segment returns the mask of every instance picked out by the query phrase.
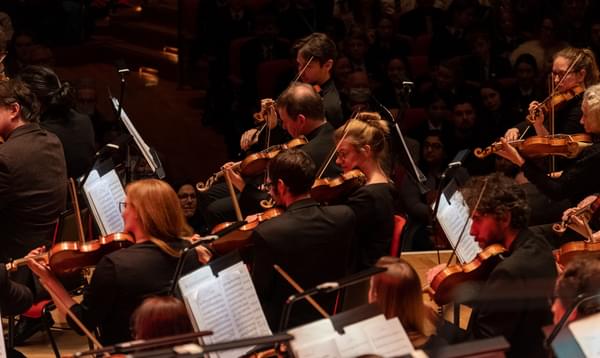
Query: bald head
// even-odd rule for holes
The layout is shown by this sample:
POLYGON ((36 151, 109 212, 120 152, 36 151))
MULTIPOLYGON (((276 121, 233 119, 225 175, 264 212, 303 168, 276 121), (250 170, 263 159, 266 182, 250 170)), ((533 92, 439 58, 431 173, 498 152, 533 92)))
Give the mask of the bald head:
POLYGON ((310 85, 303 83, 295 83, 283 92, 277 102, 278 109, 284 109, 290 117, 295 118, 301 115, 310 120, 321 121, 325 118, 323 102, 321 96, 310 85))

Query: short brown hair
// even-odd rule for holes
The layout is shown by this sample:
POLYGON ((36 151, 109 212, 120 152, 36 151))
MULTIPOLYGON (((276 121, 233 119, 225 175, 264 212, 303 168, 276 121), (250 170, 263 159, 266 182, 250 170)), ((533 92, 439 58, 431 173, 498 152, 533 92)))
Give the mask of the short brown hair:
POLYGON ((286 89, 280 96, 276 103, 277 107, 284 109, 294 122, 299 115, 303 115, 310 120, 323 120, 325 117, 325 112, 322 98, 310 85, 303 83, 295 83, 286 89))
POLYGON ((154 238, 167 241, 174 241, 182 236, 191 235, 191 229, 186 223, 179 199, 177 195, 170 185, 163 181, 156 179, 144 179, 130 183, 126 189, 127 196, 131 204, 139 217, 142 228, 144 232, 154 238))
POLYGON ((132 334, 135 339, 149 339, 162 337, 193 332, 193 328, 183 302, 175 297, 166 296, 147 297, 135 311, 132 316, 132 334))
MULTIPOLYGON (((557 280, 556 289, 556 295, 565 309, 569 309, 580 298, 579 295, 583 296, 600 294, 600 257, 596 256, 590 257, 580 257, 570 262, 557 280)), ((600 312, 600 298, 596 298, 583 302, 577 309, 578 316, 585 316, 600 312)))

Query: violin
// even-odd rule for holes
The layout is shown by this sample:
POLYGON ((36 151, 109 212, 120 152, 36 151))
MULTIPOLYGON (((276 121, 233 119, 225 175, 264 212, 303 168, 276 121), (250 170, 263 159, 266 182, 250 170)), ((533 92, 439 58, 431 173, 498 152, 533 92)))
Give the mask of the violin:
POLYGON ((552 227, 557 234, 562 234, 569 228, 583 236, 586 240, 568 242, 564 244, 557 250, 555 250, 554 255, 557 262, 564 266, 574 259, 583 256, 596 255, 600 254, 600 243, 595 240, 592 234, 592 230, 589 226, 589 221, 593 220, 597 217, 600 206, 600 196, 596 196, 596 198, 590 201, 585 205, 572 211, 561 223, 554 224, 552 227))
MULTIPOLYGON (((70 178, 69 183, 69 187, 74 209, 77 225, 79 241, 66 241, 54 244, 50 250, 36 259, 43 259, 47 261, 52 271, 58 276, 66 277, 78 274, 85 268, 93 266, 105 255, 118 249, 132 245, 135 241, 131 235, 126 233, 116 233, 102 237, 98 240, 85 241, 85 237, 78 203, 76 187, 74 180, 70 178)), ((29 258, 24 258, 12 262, 8 268, 13 269, 26 262, 29 258)))
POLYGON ((543 101, 540 104, 534 111, 527 116, 527 120, 531 123, 535 123, 535 118, 540 112, 545 114, 549 113, 553 109, 559 109, 572 99, 577 96, 584 92, 585 90, 582 86, 578 85, 565 91, 557 93, 553 95, 548 97, 543 101))
POLYGON ((129 233, 119 232, 100 237, 100 239, 83 242, 69 241, 61 242, 53 245, 49 251, 34 257, 26 257, 14 260, 6 264, 6 270, 12 271, 25 264, 31 259, 46 262, 53 273, 60 277, 70 277, 78 274, 85 268, 95 266, 102 257, 110 253, 119 249, 129 247, 135 243, 134 239, 129 233))
MULTIPOLYGON (((251 245, 249 240, 253 230, 262 222, 269 220, 282 214, 284 210, 280 208, 272 208, 260 213, 251 215, 246 218, 247 223, 234 231, 208 244, 208 247, 213 251, 220 255, 228 254, 229 252, 251 245)), ((211 231, 211 234, 215 234, 225 229, 234 223, 230 222, 227 222, 216 225, 211 231)))
POLYGON ((501 255, 507 251, 501 244, 492 244, 480 252, 475 259, 468 263, 450 265, 435 275, 429 286, 425 290, 437 304, 441 306, 451 302, 454 296, 456 288, 467 281, 480 281, 485 279, 494 268, 502 259, 501 255))
MULTIPOLYGON (((309 142, 304 136, 300 136, 289 141, 287 143, 270 146, 262 151, 247 156, 244 160, 234 163, 230 169, 237 171, 243 176, 253 176, 258 174, 265 170, 268 161, 284 150, 301 146, 309 142)), ((201 192, 207 191, 218 180, 224 176, 225 169, 223 169, 216 173, 215 173, 204 182, 198 182, 196 185, 196 189, 201 192)))
POLYGON ((351 193, 366 183, 366 176, 359 169, 354 169, 350 171, 333 178, 319 178, 315 180, 310 192, 313 199, 321 203, 332 204, 351 193))
MULTIPOLYGON (((579 133, 581 134, 560 134, 541 136, 533 136, 526 139, 517 140, 508 142, 516 148, 524 157, 531 158, 538 158, 548 156, 560 156, 568 158, 575 158, 586 148, 592 145, 592 140, 589 134, 579 133)), ((474 151, 475 156, 482 159, 502 149, 504 144, 500 141, 498 141, 485 148, 476 148, 474 151)))

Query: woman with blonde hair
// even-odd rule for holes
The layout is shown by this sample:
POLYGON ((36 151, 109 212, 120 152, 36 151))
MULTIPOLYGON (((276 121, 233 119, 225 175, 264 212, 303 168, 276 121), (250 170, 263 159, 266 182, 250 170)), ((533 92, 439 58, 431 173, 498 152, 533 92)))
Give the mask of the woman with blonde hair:
POLYGON ((357 231, 358 242, 355 247, 357 259, 355 269, 360 270, 370 267, 382 256, 389 254, 390 247, 394 226, 394 199, 396 191, 384 169, 387 156, 387 137, 389 129, 386 121, 382 119, 378 113, 372 112, 361 112, 346 124, 336 130, 334 134, 335 140, 339 143, 336 162, 342 169, 345 174, 354 169, 360 170, 366 177, 366 184, 354 192, 344 203, 352 208, 357 218, 357 231))
MULTIPOLYGON (((124 202, 119 203, 124 221, 125 230, 135 238, 135 244, 127 248, 115 251, 103 257, 96 266, 88 288, 81 303, 76 303, 46 265, 31 260, 28 265, 48 290, 54 300, 62 302, 67 307, 90 329, 98 328, 100 333, 100 342, 108 345, 131 340, 129 323, 133 312, 146 297, 168 292, 180 252, 188 242, 181 237, 190 234, 178 197, 169 184, 156 179, 144 179, 129 184, 126 189, 126 198, 124 202)), ((194 253, 186 257, 184 272, 188 272, 199 266, 198 259, 194 253)), ((69 324, 78 331, 76 325, 69 319, 69 324)), ((40 249, 32 251, 31 256, 39 253, 40 249)), ((57 305, 60 311, 63 305, 57 305)))
POLYGON ((428 339, 426 332, 426 323, 429 317, 428 313, 430 309, 424 305, 420 279, 412 266, 402 259, 394 257, 385 256, 379 259, 375 266, 387 268, 387 271, 372 277, 369 293, 369 302, 377 304, 383 312, 387 319, 398 318, 406 331, 412 344, 416 348, 422 347, 428 339))

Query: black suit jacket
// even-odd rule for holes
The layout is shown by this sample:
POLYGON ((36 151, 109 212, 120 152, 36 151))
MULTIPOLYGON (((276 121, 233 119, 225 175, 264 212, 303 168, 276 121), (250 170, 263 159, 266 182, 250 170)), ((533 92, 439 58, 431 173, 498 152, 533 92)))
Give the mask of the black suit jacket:
POLYGON ((19 258, 24 256, 32 249, 38 246, 49 243, 48 238, 60 213, 65 209, 67 184, 66 167, 63 150, 60 140, 53 134, 41 129, 38 124, 26 124, 16 129, 6 138, 6 142, 0 145, 0 226, 3 230, 0 234, 0 260, 6 261, 10 258, 19 258))
POLYGON ((528 230, 523 230, 519 234, 506 255, 504 260, 497 265, 479 291, 478 299, 473 306, 473 310, 469 323, 468 333, 472 339, 487 338, 502 335, 509 341, 511 347, 507 357, 547 357, 547 353, 543 348, 543 338, 542 327, 552 322, 552 316, 548 300, 552 295, 553 286, 557 275, 554 261, 549 243, 542 237, 537 236, 528 230))
MULTIPOLYGON (((273 269, 273 264, 277 264, 305 289, 313 287, 324 282, 338 280, 347 273, 348 251, 354 233, 355 217, 351 209, 346 206, 321 206, 312 199, 305 199, 296 202, 289 206, 285 213, 261 224, 257 227, 252 236, 254 244, 254 263, 252 273, 254 283, 264 311, 270 326, 274 332, 278 329, 282 309, 287 298, 296 291, 273 269)), ((303 301, 294 304, 291 312, 290 327, 302 324, 320 318, 316 310, 303 301)), ((336 295, 321 295, 314 297, 331 314, 336 295)))

